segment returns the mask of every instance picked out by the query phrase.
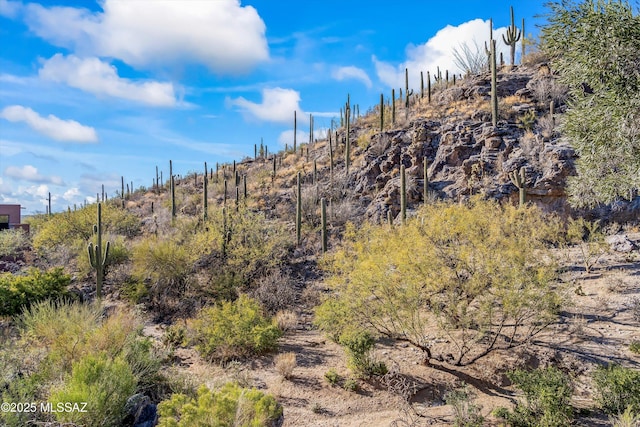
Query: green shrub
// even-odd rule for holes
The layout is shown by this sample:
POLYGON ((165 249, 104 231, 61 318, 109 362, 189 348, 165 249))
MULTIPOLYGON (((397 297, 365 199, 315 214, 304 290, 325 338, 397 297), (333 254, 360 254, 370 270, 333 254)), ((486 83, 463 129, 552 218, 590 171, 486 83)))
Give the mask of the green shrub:
POLYGON ((524 393, 525 402, 518 403, 512 412, 504 408, 500 408, 494 411, 494 415, 506 419, 513 427, 562 427, 572 425, 573 410, 569 403, 572 395, 572 387, 568 376, 555 367, 549 367, 545 369, 536 369, 532 371, 517 370, 508 374, 509 379, 524 393))
POLYGON ((333 369, 329 369, 324 375, 325 379, 332 385, 336 385, 340 380, 341 378, 339 374, 333 369))
POLYGON ((358 384, 356 380, 357 379, 350 378, 346 379, 343 385, 343 388, 348 391, 354 392, 358 390, 358 384))
POLYGON ((277 339, 283 334, 272 320, 265 317, 258 302, 242 294, 236 302, 224 301, 220 304, 212 307, 202 309, 193 323, 194 340, 199 351, 205 358, 226 361, 236 358, 262 354, 277 349, 277 339))
POLYGON ((35 303, 50 298, 60 298, 66 296, 66 289, 70 282, 70 277, 64 273, 62 268, 55 268, 44 272, 35 268, 30 268, 24 274, 0 273, 0 315, 13 315, 35 303))
POLYGON ((472 403, 472 401, 475 396, 468 386, 458 389, 449 391, 444 398, 445 402, 454 408, 454 427, 482 427, 484 422, 484 417, 480 414, 481 406, 472 403))
POLYGON ((193 262, 192 258, 184 245, 172 239, 147 238, 142 240, 133 250, 133 276, 140 283, 149 283, 148 295, 151 300, 151 304, 161 310, 170 310, 172 305, 184 294, 193 262))
MULTIPOLYGON (((96 222, 96 205, 90 205, 75 211, 56 214, 42 219, 35 219, 32 225, 33 241, 33 246, 40 254, 45 255, 56 247, 78 239, 87 241, 93 236, 93 226, 96 222)), ((140 232, 140 221, 135 215, 105 202, 102 206, 102 216, 103 232, 126 237, 133 237, 140 232)))
POLYGON ((326 281, 334 290, 333 295, 316 310, 316 325, 333 336, 340 336, 346 327, 362 327, 394 339, 399 337, 424 352, 427 359, 445 360, 452 365, 468 365, 496 350, 505 349, 525 342, 542 331, 556 319, 563 294, 556 283, 557 271, 549 243, 558 237, 558 222, 531 206, 519 208, 473 197, 467 204, 431 203, 421 208, 403 227, 401 233, 387 225, 364 224, 358 228, 347 226, 341 246, 323 258, 326 281), (437 344, 427 336, 447 335, 447 343, 437 344), (505 335, 513 338, 507 340, 500 339, 505 335))
POLYGON ((29 246, 29 236, 24 230, 17 228, 19 229, 14 229, 4 230, 0 232, 0 257, 6 256, 10 256, 14 257, 19 255, 21 251, 29 246))
POLYGON ((174 394, 171 399, 160 402, 158 406, 159 419, 158 427, 189 427, 193 426, 208 427, 259 427, 272 425, 282 414, 282 408, 273 397, 254 389, 243 388, 234 383, 226 383, 219 391, 211 391, 204 386, 199 389, 197 398, 193 399, 183 394, 174 394))
POLYGON ((596 399, 601 408, 608 414, 615 415, 624 412, 629 406, 633 412, 640 412, 640 372, 616 364, 612 364, 605 367, 600 365, 593 374, 594 383, 596 394, 596 399))
POLYGON ((634 341, 629 345, 629 349, 632 353, 639 354, 640 354, 640 341, 634 341))
POLYGON ((104 427, 109 426, 121 426, 125 413, 124 409, 126 401, 136 391, 136 379, 129 366, 122 358, 109 359, 105 354, 95 356, 91 355, 86 356, 74 363, 71 375, 66 379, 63 385, 52 393, 49 400, 55 408, 58 404, 78 404, 80 409, 85 408, 86 412, 78 411, 64 411, 55 413, 58 421, 71 422, 88 426, 104 427))
POLYGON ((339 343, 347 349, 348 357, 348 365, 353 372, 358 376, 362 377, 379 376, 383 375, 387 373, 387 369, 384 362, 376 361, 372 355, 372 351, 375 341, 371 335, 365 331, 359 330, 353 331, 351 330, 343 333, 340 337, 339 343))

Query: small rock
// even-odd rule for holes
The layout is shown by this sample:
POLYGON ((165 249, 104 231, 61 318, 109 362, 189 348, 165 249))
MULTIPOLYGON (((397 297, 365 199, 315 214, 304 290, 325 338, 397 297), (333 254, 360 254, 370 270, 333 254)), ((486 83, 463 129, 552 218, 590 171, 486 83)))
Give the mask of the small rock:
POLYGON ((622 234, 617 234, 619 235, 607 236, 605 239, 606 243, 610 245, 610 247, 613 251, 625 253, 630 252, 637 248, 635 244, 630 240, 629 240, 627 236, 622 234))

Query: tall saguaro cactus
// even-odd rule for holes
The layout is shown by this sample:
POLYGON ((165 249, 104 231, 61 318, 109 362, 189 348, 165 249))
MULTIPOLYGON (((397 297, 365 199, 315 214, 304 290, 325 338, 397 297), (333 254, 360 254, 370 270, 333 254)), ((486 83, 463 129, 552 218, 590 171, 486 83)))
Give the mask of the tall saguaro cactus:
POLYGON ((496 49, 496 41, 492 39, 491 44, 491 96, 491 102, 492 122, 493 126, 497 126, 498 116, 498 110, 497 87, 497 72, 496 49))
POLYGON ((519 205, 523 207, 526 203, 526 171, 524 167, 521 167, 517 173, 515 170, 509 173, 509 176, 512 182, 519 190, 519 205))
POLYGON ((327 246, 328 238, 327 232, 326 209, 326 199, 321 197, 321 231, 322 251, 324 254, 327 250, 327 246))
POLYGON ((297 137, 297 113, 298 112, 294 111, 294 120, 293 145, 293 151, 294 155, 296 153, 297 137))
POLYGON ((406 220, 407 195, 406 194, 406 181, 405 166, 401 164, 400 170, 401 186, 400 191, 401 217, 402 224, 405 224, 406 220))
POLYGON ((380 97, 380 130, 382 133, 384 126, 384 96, 381 92, 380 97))
POLYGON ((345 111, 346 127, 346 132, 345 155, 345 160, 346 174, 348 177, 350 162, 350 119, 349 121, 350 115, 350 108, 347 102, 345 111))
POLYGON ((427 203, 428 199, 429 186, 428 173, 428 158, 425 156, 423 159, 423 200, 425 204, 427 203))
POLYGON ((96 270, 96 294, 99 300, 102 296, 102 287, 105 273, 105 269, 108 263, 108 258, 110 246, 110 242, 106 242, 103 252, 102 241, 101 205, 101 203, 97 203, 97 224, 94 225, 93 229, 96 236, 96 244, 89 243, 88 248, 88 255, 91 267, 96 270))
POLYGON ((302 211, 301 188, 301 172, 298 172, 297 175, 296 199, 296 241, 299 246, 301 239, 301 225, 302 211))
POLYGON ((511 15, 511 24, 507 29, 506 34, 503 34, 502 37, 505 44, 510 46, 510 63, 512 67, 515 63, 515 54, 516 44, 520 39, 522 33, 516 26, 515 24, 513 6, 510 7, 511 15))
POLYGON ((391 121, 392 125, 395 125, 395 111, 396 113, 395 106, 395 90, 396 89, 392 88, 391 104, 392 110, 391 108, 392 113, 392 117, 391 121))
POLYGON ((207 222, 206 221, 208 217, 208 189, 207 168, 207 164, 205 161, 204 163, 203 187, 203 221, 207 222))

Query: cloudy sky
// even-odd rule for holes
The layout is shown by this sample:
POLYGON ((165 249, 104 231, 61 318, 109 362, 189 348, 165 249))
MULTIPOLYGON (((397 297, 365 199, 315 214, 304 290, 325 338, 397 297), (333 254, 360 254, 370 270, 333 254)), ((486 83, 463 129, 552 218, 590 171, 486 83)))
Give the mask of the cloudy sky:
MULTIPOLYGON (((493 18, 495 39, 510 22, 509 2, 461 0, 454 2, 431 2, 415 0, 379 1, 309 0, 305 2, 262 0, 106 0, 27 2, 0 0, 0 203, 21 203, 28 213, 45 211, 47 193, 52 192, 54 213, 96 195, 103 183, 109 196, 119 190, 121 176, 136 186, 152 186, 156 165, 167 174, 169 158, 178 174, 202 170, 204 161, 211 165, 253 155, 253 145, 262 139, 272 152, 293 139, 293 111, 297 111, 300 141, 308 140, 308 117, 313 113, 316 133, 332 124, 348 94, 363 112, 378 102, 380 94, 404 86, 404 68, 408 67, 412 86, 418 88, 420 71, 435 73, 436 67, 457 72, 452 51, 463 44, 483 48, 489 32, 489 18, 493 18)), ((543 0, 526 0, 515 7, 517 26, 525 18, 527 36, 536 36, 544 11, 543 0)))

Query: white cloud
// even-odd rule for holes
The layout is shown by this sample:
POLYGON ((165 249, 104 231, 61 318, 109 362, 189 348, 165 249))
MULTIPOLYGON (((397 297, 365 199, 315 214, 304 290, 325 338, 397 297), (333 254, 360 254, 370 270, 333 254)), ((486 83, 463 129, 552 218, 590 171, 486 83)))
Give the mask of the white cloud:
POLYGON ((4 108, 0 113, 0 117, 12 122, 24 122, 34 130, 53 139, 60 141, 75 142, 98 142, 97 134, 94 128, 82 125, 76 121, 72 120, 63 120, 53 115, 43 117, 31 109, 18 105, 12 105, 4 108))
POLYGON ((66 7, 45 7, 33 3, 26 6, 26 21, 31 30, 41 37, 56 45, 70 48, 83 55, 118 58, 131 65, 140 68, 152 67, 186 62, 203 64, 216 73, 229 73, 246 72, 258 63, 269 58, 268 46, 265 34, 266 27, 256 10, 250 6, 241 6, 239 0, 190 0, 188 4, 178 1, 135 1, 105 0, 99 3, 104 11, 95 13, 85 9, 66 7))
POLYGON ((363 69, 353 66, 348 66, 344 67, 335 68, 332 73, 332 77, 337 80, 340 81, 347 79, 355 79, 360 81, 364 83, 367 88, 371 88, 372 84, 371 80, 367 74, 363 69))
POLYGON ((22 6, 21 2, 16 1, 4 0, 0 0, 0 15, 9 18, 15 18, 21 10, 22 6))
POLYGON ((104 95, 120 98, 155 106, 167 107, 176 105, 176 99, 174 87, 172 83, 150 81, 142 82, 136 82, 119 77, 117 68, 95 57, 87 58, 82 58, 72 55, 66 57, 61 54, 57 54, 48 60, 44 61, 43 65, 39 72, 39 76, 44 79, 64 83, 68 85, 99 96, 104 95))
MULTIPOLYGON (((376 68, 377 75, 382 82, 392 87, 404 87, 405 67, 409 72, 410 86, 414 88, 419 87, 420 77, 420 70, 424 73, 425 80, 427 71, 434 75, 438 66, 444 76, 446 69, 457 74, 462 72, 455 64, 453 50, 466 43, 470 48, 475 49, 474 42, 484 51, 484 41, 488 40, 489 30, 489 22, 481 19, 475 19, 456 26, 449 25, 441 29, 425 43, 417 46, 409 45, 406 49, 406 60, 400 64, 395 65, 379 60, 374 56, 372 59, 376 68)), ((493 36, 496 41, 498 52, 503 52, 506 61, 508 61, 509 47, 502 42, 502 36, 506 31, 506 26, 493 30, 493 36)))
POLYGON ((62 198, 67 201, 71 202, 75 201, 82 200, 79 189, 74 187, 69 189, 63 194, 62 198))
POLYGON ((5 169, 4 174, 8 177, 27 181, 37 183, 48 183, 61 186, 65 184, 60 176, 44 176, 39 173, 36 167, 30 165, 26 165, 22 167, 10 166, 5 169))
POLYGON ((267 88, 262 90, 262 103, 256 103, 249 101, 242 97, 227 101, 231 105, 239 107, 243 112, 252 116, 260 120, 287 123, 293 122, 294 111, 298 111, 297 116, 298 120, 304 120, 306 114, 302 112, 299 105, 300 99, 300 93, 291 89, 284 89, 279 88, 267 88))

